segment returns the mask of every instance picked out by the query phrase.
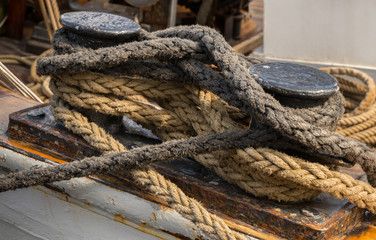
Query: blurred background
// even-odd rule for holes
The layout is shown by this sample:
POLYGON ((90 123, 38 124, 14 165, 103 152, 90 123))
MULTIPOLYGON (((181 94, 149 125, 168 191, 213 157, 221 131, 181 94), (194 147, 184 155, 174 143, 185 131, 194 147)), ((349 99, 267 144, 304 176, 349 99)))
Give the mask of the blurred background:
POLYGON ((111 13, 127 17, 137 22, 147 31, 155 31, 179 25, 188 25, 197 24, 204 25, 214 28, 222 34, 226 40, 237 52, 247 55, 252 54, 271 60, 299 62, 305 64, 321 66, 335 65, 340 66, 348 66, 366 69, 376 69, 376 32, 374 28, 376 21, 376 1, 372 0, 219 0, 10 0, 0 0, 0 61, 7 65, 16 76, 26 83, 40 82, 36 75, 30 74, 30 65, 32 61, 46 50, 50 49, 54 31, 61 27, 59 20, 61 14, 73 11, 95 11, 111 13), (9 59, 9 55, 18 56, 18 58, 9 59))
MULTIPOLYGON (((59 14, 72 11, 95 11, 106 12, 124 16, 132 19, 137 22, 145 29, 149 31, 159 30, 178 25, 186 25, 197 24, 210 26, 218 30, 232 46, 236 46, 245 40, 262 32, 263 26, 263 0, 257 0, 140 0, 11 0, 13 1, 2 0, 0 8, 0 18, 1 23, 0 32, 2 36, 21 41, 25 51, 30 53, 39 54, 50 47, 49 32, 55 28, 55 19, 59 19, 59 14), (59 12, 54 11, 54 7, 58 8, 59 12)), ((241 53, 249 53, 256 47, 250 45, 251 49, 243 49, 241 53)), ((257 46, 262 45, 259 39, 257 46)))
POLYGON ((0 74, 4 77, 0 78, 0 85, 18 92, 23 92, 17 85, 18 79, 34 92, 43 101, 48 101, 52 94, 48 88, 49 78, 37 76, 35 69, 35 60, 44 53, 46 54, 52 47, 53 33, 62 26, 59 21, 61 13, 75 11, 88 11, 105 12, 127 17, 139 23, 144 30, 155 31, 179 25, 188 25, 197 24, 204 25, 214 28, 221 33, 229 44, 237 51, 244 54, 250 54, 263 43, 263 0, 0 0, 0 62, 6 65, 1 69, 0 74), (15 76, 8 76, 6 66, 15 76))

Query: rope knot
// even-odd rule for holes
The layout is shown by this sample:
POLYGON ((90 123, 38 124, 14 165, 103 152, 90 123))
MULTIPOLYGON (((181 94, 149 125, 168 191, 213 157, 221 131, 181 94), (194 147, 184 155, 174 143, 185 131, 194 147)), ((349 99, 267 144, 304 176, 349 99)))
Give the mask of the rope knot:
MULTIPOLYGON (((327 98, 310 102, 302 101, 288 102, 266 92, 256 79, 255 75, 248 72, 247 68, 264 62, 262 60, 243 56, 234 52, 219 33, 207 27, 192 26, 172 28, 151 33, 141 31, 136 39, 115 42, 93 43, 63 28, 55 33, 54 54, 38 59, 38 73, 52 76, 51 86, 54 96, 51 109, 56 119, 62 121, 70 130, 83 136, 85 140, 104 153, 125 152, 126 148, 103 129, 105 124, 91 122, 96 118, 83 116, 83 112, 94 111, 105 116, 117 117, 119 122, 124 115, 141 124, 168 142, 164 145, 156 146, 134 156, 138 160, 136 168, 130 170, 137 182, 170 204, 178 211, 200 226, 205 235, 212 237, 215 231, 221 232, 220 236, 233 236, 230 229, 218 218, 210 214, 196 201, 187 197, 180 189, 149 168, 139 168, 149 162, 171 160, 185 156, 192 157, 228 181, 257 196, 265 196, 280 201, 296 201, 309 199, 324 191, 366 207, 372 211, 375 209, 374 202, 362 200, 376 196, 373 188, 346 175, 309 161, 319 161, 331 165, 344 161, 360 164, 366 172, 371 183, 375 185, 375 152, 363 144, 334 132, 337 126, 351 125, 359 119, 340 120, 345 106, 342 94, 338 91, 327 98), (355 198, 354 191, 367 195, 362 199, 355 198), (161 152, 156 155, 151 154, 156 149, 161 152), (174 139, 187 139, 175 142, 174 139), (359 186, 355 191, 353 185, 359 186), (289 152, 292 156, 282 152, 289 152)), ((371 106, 363 103, 355 111, 371 106)), ((369 94, 366 99, 375 99, 375 94, 369 94)), ((342 128, 340 132, 347 133, 353 130, 342 128)), ((361 117, 370 119, 371 113, 361 117)), ((122 166, 131 165, 135 163, 126 162, 122 166)))

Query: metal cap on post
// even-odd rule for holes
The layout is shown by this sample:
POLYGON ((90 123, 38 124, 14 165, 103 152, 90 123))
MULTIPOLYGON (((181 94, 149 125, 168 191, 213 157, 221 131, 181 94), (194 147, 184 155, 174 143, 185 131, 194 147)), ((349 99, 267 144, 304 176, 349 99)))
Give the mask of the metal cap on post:
POLYGON ((329 74, 314 68, 297 64, 278 62, 271 62, 269 63, 259 64, 251 66, 248 70, 249 72, 255 79, 266 91, 285 98, 291 98, 304 100, 325 99, 331 96, 339 90, 338 82, 334 77, 329 74))
MULTIPOLYGON (((71 12, 61 15, 60 21, 63 27, 77 36, 74 40, 80 39, 79 44, 85 47, 94 49, 104 47, 112 46, 134 39, 139 33, 141 29, 140 25, 132 20, 125 17, 107 13, 99 12, 93 12, 80 11, 76 12, 71 12)), ((88 118, 92 121, 96 122, 101 127, 106 129, 109 133, 113 134, 121 130, 122 126, 122 116, 115 116, 105 115, 98 112, 94 112, 83 110, 88 118)))
POLYGON ((71 12, 61 15, 60 21, 64 28, 68 29, 70 31, 80 35, 102 39, 126 39, 131 38, 137 36, 141 29, 140 25, 132 20, 125 17, 107 13, 99 12, 92 12, 80 11, 78 12, 71 12))

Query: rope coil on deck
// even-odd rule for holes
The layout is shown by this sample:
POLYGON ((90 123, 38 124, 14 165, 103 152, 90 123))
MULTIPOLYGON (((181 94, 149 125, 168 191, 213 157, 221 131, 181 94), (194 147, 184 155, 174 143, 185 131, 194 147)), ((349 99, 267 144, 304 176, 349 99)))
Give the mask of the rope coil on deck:
POLYGON ((55 35, 54 53, 38 60, 38 73, 52 76, 50 85, 54 95, 51 109, 56 119, 62 121, 67 128, 80 135, 90 144, 106 155, 86 159, 63 165, 12 174, 0 178, 0 191, 125 168, 139 184, 166 202, 178 212, 196 224, 203 237, 209 239, 245 239, 245 237, 231 230, 221 219, 210 213, 198 202, 188 197, 175 185, 146 165, 152 161, 169 161, 183 157, 192 157, 228 181, 257 196, 266 196, 274 200, 293 201, 309 199, 324 191, 341 199, 345 198, 361 207, 376 213, 376 190, 368 184, 354 179, 346 174, 335 171, 326 166, 301 159, 340 157, 353 163, 359 163, 366 172, 371 185, 375 185, 375 167, 376 153, 364 144, 333 132, 338 124, 340 133, 358 140, 367 140, 368 134, 363 132, 359 135, 359 129, 366 130, 371 124, 375 94, 366 92, 375 88, 368 77, 353 70, 325 69, 335 75, 348 75, 359 78, 366 84, 354 90, 355 83, 338 76, 345 95, 356 93, 345 105, 342 95, 338 92, 327 100, 314 105, 286 107, 264 91, 248 72, 246 68, 263 60, 244 57, 234 52, 221 35, 209 28, 198 26, 172 28, 152 33, 142 31, 137 41, 118 44, 110 42, 106 48, 60 28, 55 35), (100 126, 83 115, 80 109, 86 109, 106 115, 129 117, 168 141, 160 145, 128 150, 100 126), (301 157, 293 157, 281 151, 292 151, 301 157), (341 119, 345 106, 347 111, 354 109, 353 113, 348 113, 341 119))

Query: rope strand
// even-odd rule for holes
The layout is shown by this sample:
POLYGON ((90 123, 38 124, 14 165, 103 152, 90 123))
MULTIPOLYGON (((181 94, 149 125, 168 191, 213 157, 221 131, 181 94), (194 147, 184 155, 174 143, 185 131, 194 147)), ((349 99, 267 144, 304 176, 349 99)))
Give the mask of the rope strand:
POLYGON ((351 202, 375 212, 376 193, 373 187, 320 164, 306 161, 299 157, 290 156, 280 151, 293 150, 308 159, 318 158, 339 157, 362 166, 371 184, 376 184, 376 153, 364 144, 333 132, 339 124, 339 132, 370 144, 375 142, 372 137, 376 132, 373 127, 374 105, 376 92, 373 80, 363 73, 348 69, 323 69, 337 76, 346 93, 355 93, 359 96, 346 101, 347 109, 355 109, 350 113, 346 113, 342 119, 345 103, 342 95, 338 92, 326 100, 309 105, 283 106, 263 89, 247 71, 249 65, 264 62, 259 59, 248 58, 234 52, 218 32, 205 27, 193 26, 189 27, 177 27, 151 33, 141 32, 138 41, 112 46, 100 47, 63 29, 58 30, 55 35, 54 53, 39 59, 37 69, 39 73, 52 76, 50 83, 54 96, 51 109, 56 119, 62 121, 69 130, 80 135, 90 144, 106 155, 43 169, 37 169, 8 175, 0 178, 0 191, 5 190, 121 169, 128 170, 136 182, 166 202, 178 212, 196 224, 205 239, 244 239, 245 237, 229 229, 221 219, 209 213, 196 200, 189 198, 176 186, 147 166, 152 161, 169 161, 183 157, 192 157, 228 181, 257 196, 265 196, 280 201, 297 201, 314 197, 323 191, 341 199, 346 198, 351 202), (168 141, 159 145, 128 150, 103 129, 79 112, 79 107, 107 115, 126 116, 150 129, 160 137, 168 141), (363 84, 354 83, 341 75, 358 78, 363 84))

